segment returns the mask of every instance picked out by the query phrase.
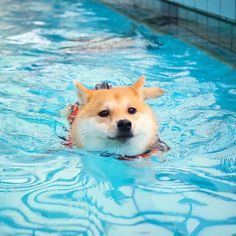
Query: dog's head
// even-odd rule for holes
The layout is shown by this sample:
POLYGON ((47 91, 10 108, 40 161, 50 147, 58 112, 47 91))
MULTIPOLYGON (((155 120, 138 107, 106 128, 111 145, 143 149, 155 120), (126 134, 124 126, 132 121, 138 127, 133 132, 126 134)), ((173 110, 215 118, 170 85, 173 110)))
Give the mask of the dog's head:
POLYGON ((123 155, 136 155, 146 151, 147 148, 156 141, 157 123, 152 111, 149 106, 143 100, 150 98, 154 98, 163 94, 163 90, 159 88, 144 88, 144 77, 142 76, 131 87, 118 87, 110 89, 92 90, 87 89, 83 85, 76 81, 75 84, 78 91, 79 100, 81 104, 81 108, 75 126, 76 132, 81 146, 89 150, 94 150, 107 151, 123 155))

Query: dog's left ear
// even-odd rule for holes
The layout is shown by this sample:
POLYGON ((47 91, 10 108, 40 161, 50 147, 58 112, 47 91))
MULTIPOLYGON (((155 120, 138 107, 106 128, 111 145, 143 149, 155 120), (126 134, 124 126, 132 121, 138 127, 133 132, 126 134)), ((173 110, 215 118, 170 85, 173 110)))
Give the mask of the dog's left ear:
POLYGON ((144 88, 145 78, 144 76, 141 76, 131 87, 136 93, 140 98, 145 99, 149 99, 158 97, 164 94, 164 91, 158 87, 146 88, 144 88))
POLYGON ((165 93, 164 90, 163 90, 158 87, 154 87, 150 88, 143 88, 143 99, 150 99, 155 98, 161 96, 165 93))

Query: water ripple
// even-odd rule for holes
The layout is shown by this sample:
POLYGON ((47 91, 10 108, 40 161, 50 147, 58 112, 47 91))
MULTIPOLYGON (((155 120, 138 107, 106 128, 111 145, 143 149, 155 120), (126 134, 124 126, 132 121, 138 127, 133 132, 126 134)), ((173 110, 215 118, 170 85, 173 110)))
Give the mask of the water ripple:
POLYGON ((153 235, 200 235, 233 234, 236 222, 235 173, 236 169, 235 130, 236 117, 235 112, 235 71, 215 59, 192 47, 170 36, 157 34, 102 5, 91 1, 39 1, 2 0, 0 14, 1 18, 0 47, 1 54, 0 63, 1 74, 0 89, 0 227, 1 235, 136 235, 142 234, 153 235), (66 105, 78 101, 72 82, 77 79, 90 88, 103 80, 115 86, 121 86, 133 83, 142 73, 147 77, 147 86, 159 86, 166 91, 165 95, 156 100, 148 101, 159 119, 160 136, 171 148, 170 152, 162 159, 155 157, 140 159, 131 162, 119 161, 112 157, 101 157, 99 153, 73 149, 65 149, 59 137, 67 135, 63 128, 67 123, 59 113, 66 105))

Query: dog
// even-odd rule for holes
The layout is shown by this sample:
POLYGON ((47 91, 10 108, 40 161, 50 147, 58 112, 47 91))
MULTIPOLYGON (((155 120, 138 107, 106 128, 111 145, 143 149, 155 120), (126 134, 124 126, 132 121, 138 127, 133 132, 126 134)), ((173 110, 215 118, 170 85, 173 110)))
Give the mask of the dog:
POLYGON ((87 88, 78 81, 74 81, 74 85, 76 86, 80 105, 79 110, 74 116, 70 131, 70 141, 72 145, 90 151, 98 151, 116 154, 123 156, 133 156, 145 154, 154 148, 158 142, 158 125, 157 120, 150 106, 145 103, 145 99, 155 98, 163 95, 164 91, 158 87, 154 87, 150 88, 144 87, 145 77, 141 76, 133 85, 125 87, 118 87, 107 89, 91 90, 87 88))

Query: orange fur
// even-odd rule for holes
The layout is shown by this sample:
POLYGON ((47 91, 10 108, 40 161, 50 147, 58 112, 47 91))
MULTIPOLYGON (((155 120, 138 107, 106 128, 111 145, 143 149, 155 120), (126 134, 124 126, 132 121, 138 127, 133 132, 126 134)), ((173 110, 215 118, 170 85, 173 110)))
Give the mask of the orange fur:
MULTIPOLYGON (((139 154, 138 152, 145 152, 152 145, 156 142, 157 136, 157 122, 154 114, 149 106, 145 104, 144 99, 157 97, 163 94, 163 90, 159 88, 143 88, 145 79, 142 75, 132 86, 126 87, 118 87, 110 89, 95 90, 93 91, 86 88, 78 82, 74 82, 78 91, 79 100, 81 104, 80 112, 76 116, 71 128, 71 136, 73 144, 81 148, 92 150, 92 142, 96 151, 99 147, 98 143, 105 147, 108 145, 106 150, 109 150, 109 145, 114 145, 113 149, 117 151, 118 154, 139 154), (118 141, 113 141, 117 132, 117 124, 119 121, 124 119, 128 120, 132 123, 132 127, 135 138, 131 138, 131 141, 127 141, 127 143, 121 143, 118 141), (101 117, 97 114, 103 110, 109 110, 109 116, 105 117, 101 117), (135 108, 138 111, 134 114, 130 114, 126 111, 131 107, 135 108), (111 142, 109 138, 113 138, 111 142), (104 137, 104 144, 102 140, 104 137), (137 153, 136 152, 135 148, 137 149, 137 153)), ((100 151, 103 151, 102 146, 100 151)))

